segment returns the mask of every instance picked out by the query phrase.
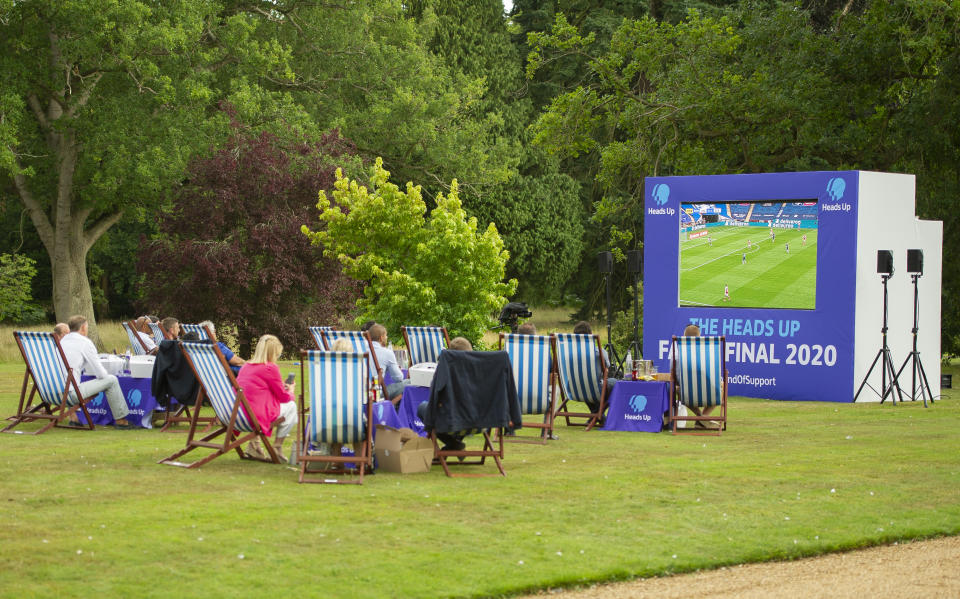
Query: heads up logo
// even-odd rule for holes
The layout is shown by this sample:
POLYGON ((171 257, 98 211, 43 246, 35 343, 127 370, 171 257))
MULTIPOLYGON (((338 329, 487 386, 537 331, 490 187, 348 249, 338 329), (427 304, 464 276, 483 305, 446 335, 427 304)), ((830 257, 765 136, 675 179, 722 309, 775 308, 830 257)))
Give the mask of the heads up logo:
POLYGON ((660 183, 655 185, 652 191, 652 197, 655 201, 657 206, 663 206, 669 201, 670 189, 668 185, 664 183, 660 183))
POLYGON ((137 389, 131 389, 127 396, 127 402, 129 407, 139 407, 141 403, 142 397, 141 391, 137 389))
POLYGON ((831 201, 840 201, 843 197, 846 185, 845 180, 839 177, 835 177, 830 179, 827 185, 827 193, 831 201))
POLYGON ((98 407, 102 405, 105 397, 104 392, 101 392, 96 395, 94 399, 89 402, 90 405, 98 407))
POLYGON ((628 405, 630 409, 633 413, 641 413, 644 411, 647 404, 647 398, 643 395, 635 395, 630 398, 628 405))

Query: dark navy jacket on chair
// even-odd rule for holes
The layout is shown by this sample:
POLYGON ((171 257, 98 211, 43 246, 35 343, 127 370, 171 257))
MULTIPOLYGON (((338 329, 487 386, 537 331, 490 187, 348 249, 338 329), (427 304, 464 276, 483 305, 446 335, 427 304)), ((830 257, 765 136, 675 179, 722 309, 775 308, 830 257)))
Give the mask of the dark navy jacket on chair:
POLYGON ((430 391, 430 398, 423 423, 428 430, 434 429, 439 433, 457 432, 470 430, 507 427, 519 428, 522 418, 515 384, 508 355, 505 351, 491 352, 445 350, 440 355, 430 391))

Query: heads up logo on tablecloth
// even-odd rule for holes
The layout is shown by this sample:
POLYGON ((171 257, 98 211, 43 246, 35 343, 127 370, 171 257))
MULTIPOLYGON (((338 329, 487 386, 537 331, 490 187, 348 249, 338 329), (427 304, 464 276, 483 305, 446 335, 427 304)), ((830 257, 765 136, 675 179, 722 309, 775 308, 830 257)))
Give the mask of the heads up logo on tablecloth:
POLYGON ((633 395, 630 399, 628 403, 629 409, 634 413, 641 413, 645 410, 647 403, 647 398, 643 395, 633 395))
POLYGON ((100 392, 90 401, 88 403, 89 405, 98 407, 102 406, 104 399, 104 392, 100 392))
POLYGON ((652 197, 656 202, 657 206, 662 206, 669 201, 670 189, 668 185, 664 183, 659 183, 653 187, 652 193, 652 197))
POLYGON ((140 390, 136 389, 131 389, 127 396, 127 400, 128 406, 133 407, 139 407, 141 403, 142 395, 140 390))
POLYGON ((827 186, 827 193, 832 201, 838 201, 842 199, 845 191, 846 184, 843 178, 839 177, 834 177, 829 180, 827 186))

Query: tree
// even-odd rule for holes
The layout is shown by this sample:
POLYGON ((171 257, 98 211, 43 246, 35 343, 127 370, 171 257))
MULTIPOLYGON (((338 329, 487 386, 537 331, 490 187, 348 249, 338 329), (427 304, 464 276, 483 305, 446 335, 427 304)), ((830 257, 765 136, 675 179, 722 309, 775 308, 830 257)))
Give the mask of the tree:
POLYGON ((322 190, 317 205, 323 227, 313 232, 305 225, 302 230, 314 243, 324 248, 324 255, 338 259, 349 277, 366 283, 363 296, 356 302, 359 312, 357 322, 373 319, 384 324, 396 335, 401 325, 444 324, 453 335, 463 335, 479 346, 484 332, 516 286, 516 280, 503 281, 508 257, 496 228, 492 224, 479 233, 477 218, 468 218, 459 201, 457 181, 452 181, 448 195, 438 194, 435 208, 425 217, 427 209, 419 187, 408 182, 405 192, 389 181, 390 173, 383 169, 382 160, 377 159, 370 176, 371 189, 338 173, 333 193, 334 205, 322 190))
POLYGON ((22 323, 26 320, 35 320, 39 309, 31 303, 31 282, 36 273, 35 262, 31 259, 25 256, 17 254, 0 254, 0 322, 22 323))
POLYGON ((145 306, 188 322, 210 319, 219 324, 236 326, 241 354, 250 355, 251 342, 264 333, 276 334, 290 352, 313 345, 307 327, 314 325, 336 325, 358 297, 360 287, 342 275, 337 261, 326 259, 299 230, 313 211, 317 190, 332 187, 336 165, 356 168, 353 146, 333 132, 314 143, 285 141, 270 133, 256 133, 235 123, 233 135, 225 146, 212 156, 191 162, 187 182, 176 195, 172 207, 158 221, 159 237, 142 241, 139 262, 145 306))

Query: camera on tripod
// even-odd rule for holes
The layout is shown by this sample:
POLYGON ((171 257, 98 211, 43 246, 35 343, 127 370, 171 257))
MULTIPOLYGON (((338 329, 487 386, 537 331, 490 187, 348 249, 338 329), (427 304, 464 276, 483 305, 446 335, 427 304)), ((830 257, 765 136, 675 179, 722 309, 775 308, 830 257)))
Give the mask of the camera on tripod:
POLYGON ((532 313, 528 308, 527 303, 517 302, 510 302, 503 307, 498 320, 500 324, 499 328, 509 327, 512 333, 516 333, 519 324, 518 321, 519 318, 528 318, 532 317, 532 313))

